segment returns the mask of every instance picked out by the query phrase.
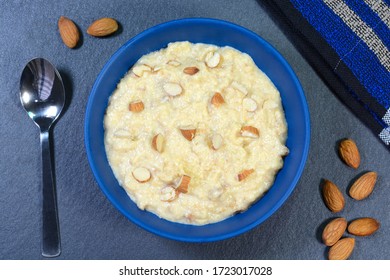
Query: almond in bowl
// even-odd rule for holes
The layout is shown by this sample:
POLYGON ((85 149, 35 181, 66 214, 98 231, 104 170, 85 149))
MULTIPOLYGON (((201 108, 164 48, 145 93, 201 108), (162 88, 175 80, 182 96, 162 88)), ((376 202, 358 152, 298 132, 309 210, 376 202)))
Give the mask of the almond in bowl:
POLYGON ((173 42, 166 48, 143 56, 122 79, 110 98, 104 121, 106 154, 111 167, 119 183, 140 209, 147 210, 167 220, 179 223, 201 225, 218 222, 246 209, 263 196, 272 185, 276 175, 283 165, 283 158, 289 150, 286 146, 287 126, 279 92, 265 74, 259 69, 248 55, 232 48, 198 43, 173 42))

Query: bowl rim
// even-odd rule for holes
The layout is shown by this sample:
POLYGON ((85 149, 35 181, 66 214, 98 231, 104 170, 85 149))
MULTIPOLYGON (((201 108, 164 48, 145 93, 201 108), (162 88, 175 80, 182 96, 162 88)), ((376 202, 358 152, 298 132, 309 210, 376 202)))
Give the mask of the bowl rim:
MULTIPOLYGON (((308 156, 310 145, 310 116, 306 98, 301 83, 292 68, 283 56, 268 42, 256 33, 246 28, 234 23, 227 21, 213 18, 199 17, 193 17, 189 18, 183 18, 172 20, 155 25, 144 30, 127 41, 118 49, 113 54, 105 63, 98 75, 89 94, 86 110, 84 125, 84 143, 86 150, 88 161, 94 177, 100 189, 119 212, 136 225, 150 232, 163 237, 178 241, 195 242, 212 242, 227 239, 239 235, 252 229, 265 221, 281 207, 294 190, 303 172, 308 156), (106 73, 117 58, 130 46, 137 41, 161 28, 167 27, 171 25, 192 22, 199 22, 225 25, 249 36, 260 42, 261 45, 271 52, 287 71, 290 77, 297 88, 298 94, 303 111, 305 132, 304 146, 301 160, 293 179, 289 182, 289 186, 284 193, 270 209, 262 216, 251 223, 234 231, 229 232, 217 236, 207 237, 186 237, 174 235, 149 226, 142 221, 134 217, 125 210, 107 189, 98 171, 93 157, 90 143, 89 122, 92 109, 92 105, 94 97, 97 93, 97 89, 106 73)), ((201 227, 209 225, 185 225, 191 227, 201 227)), ((166 220, 168 222, 174 224, 180 224, 177 223, 166 220)))

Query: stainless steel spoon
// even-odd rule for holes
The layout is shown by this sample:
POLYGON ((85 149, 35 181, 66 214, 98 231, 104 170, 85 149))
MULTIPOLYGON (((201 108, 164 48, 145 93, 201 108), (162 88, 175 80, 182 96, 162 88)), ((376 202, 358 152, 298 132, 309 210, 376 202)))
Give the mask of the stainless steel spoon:
POLYGON ((60 114, 64 106, 65 100, 65 92, 62 80, 60 75, 53 65, 48 61, 42 58, 36 58, 27 63, 22 73, 20 83, 20 96, 21 102, 28 115, 36 124, 40 129, 40 140, 42 155, 42 255, 46 257, 57 257, 61 252, 60 239, 55 186, 53 179, 53 170, 50 152, 50 139, 49 135, 51 127, 60 114))

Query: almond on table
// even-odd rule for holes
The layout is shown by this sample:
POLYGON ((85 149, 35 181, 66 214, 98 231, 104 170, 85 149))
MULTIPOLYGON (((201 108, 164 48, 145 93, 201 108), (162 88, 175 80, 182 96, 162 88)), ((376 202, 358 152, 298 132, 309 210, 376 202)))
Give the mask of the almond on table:
POLYGON ((343 210, 345 205, 345 200, 343 195, 339 188, 332 182, 328 180, 324 180, 324 183, 322 189, 323 198, 326 205, 332 212, 339 212, 343 210))
POLYGON ((62 16, 61 16, 58 21, 58 26, 59 32, 63 42, 67 47, 71 48, 75 48, 79 42, 80 34, 78 29, 74 22, 70 19, 66 17, 62 16))
POLYGON ((340 142, 339 147, 339 154, 342 160, 349 166, 355 169, 359 168, 360 162, 361 160, 359 151, 355 142, 351 139, 345 139, 340 142))
POLYGON ((118 24, 116 20, 112 18, 101 18, 95 21, 88 27, 87 32, 89 35, 97 37, 103 37, 108 36, 112 34, 118 30, 118 24))
POLYGON ((359 177, 352 185, 349 191, 350 196, 355 199, 358 200, 362 200, 368 197, 373 191, 376 183, 377 177, 377 173, 372 171, 364 174, 359 177))

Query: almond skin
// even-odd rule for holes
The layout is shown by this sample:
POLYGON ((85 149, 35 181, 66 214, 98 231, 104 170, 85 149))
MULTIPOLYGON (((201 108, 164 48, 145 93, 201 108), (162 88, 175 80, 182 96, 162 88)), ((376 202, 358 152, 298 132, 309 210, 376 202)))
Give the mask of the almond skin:
POLYGON ((162 153, 164 148, 164 142, 165 142, 164 138, 161 134, 157 134, 153 137, 152 141, 152 145, 153 149, 160 153, 162 153))
POLYGON ((178 183, 176 190, 180 193, 187 193, 188 191, 188 187, 190 183, 191 179, 191 177, 186 175, 182 175, 184 176, 181 176, 180 181, 178 183))
POLYGON ((243 137, 254 138, 258 138, 260 134, 258 129, 256 127, 250 126, 243 126, 240 131, 240 135, 243 137))
POLYGON ((216 107, 220 107, 221 105, 225 103, 225 101, 222 95, 218 92, 216 92, 211 99, 211 104, 212 104, 216 107))
POLYGON ((338 241, 331 247, 329 251, 328 258, 330 260, 345 260, 349 258, 353 251, 355 244, 355 239, 350 237, 345 237, 347 238, 343 238, 338 241))
POLYGON ((334 245, 342 236, 344 233, 347 227, 347 222, 345 218, 336 218, 329 222, 324 229, 322 235, 322 239, 325 245, 330 246, 334 245))
POLYGON ((325 180, 323 185, 322 192, 324 201, 327 207, 333 212, 338 212, 342 211, 345 205, 345 200, 343 195, 339 189, 335 184, 328 180, 325 180))
POLYGON ((339 154, 342 160, 349 166, 355 169, 359 168, 360 162, 361 160, 359 151, 355 142, 351 139, 345 139, 340 142, 339 147, 339 154))
POLYGON ((135 113, 138 113, 144 110, 144 105, 142 101, 138 100, 136 101, 134 101, 129 104, 129 110, 135 113))
POLYGON ((349 191, 349 195, 353 198, 357 200, 362 200, 368 197, 372 192, 374 188, 377 178, 377 173, 372 171, 364 174, 357 179, 352 185, 349 191))
POLYGON ((238 181, 242 181, 248 177, 248 176, 254 172, 254 169, 246 169, 248 170, 243 170, 239 173, 237 177, 238 179, 238 181))
POLYGON ((186 67, 185 69, 184 67, 183 73, 190 75, 193 75, 199 72, 199 69, 196 67, 186 67))
POLYGON ((196 133, 196 128, 194 127, 189 126, 187 127, 183 127, 179 128, 183 137, 187 139, 189 141, 193 141, 191 140, 195 137, 196 133))
POLYGON ((59 32, 63 42, 67 47, 72 48, 76 47, 80 37, 79 31, 77 27, 73 21, 66 17, 62 16, 58 19, 58 24, 59 32))
POLYGON ((97 37, 104 37, 110 35, 118 30, 118 24, 116 20, 112 18, 102 18, 95 21, 91 24, 87 30, 87 33, 92 36, 97 37))
POLYGON ((367 236, 371 235, 377 231, 380 227, 380 223, 376 220, 375 219, 366 217, 367 218, 360 218, 353 221, 348 225, 348 232, 351 234, 358 236, 367 236))

